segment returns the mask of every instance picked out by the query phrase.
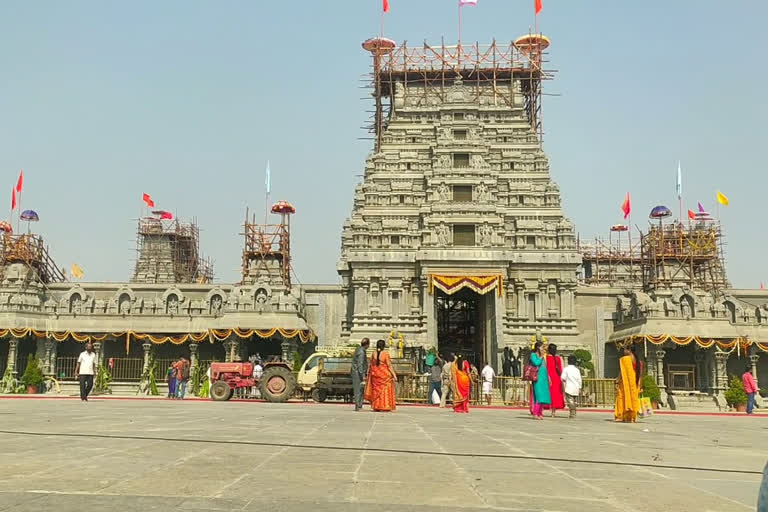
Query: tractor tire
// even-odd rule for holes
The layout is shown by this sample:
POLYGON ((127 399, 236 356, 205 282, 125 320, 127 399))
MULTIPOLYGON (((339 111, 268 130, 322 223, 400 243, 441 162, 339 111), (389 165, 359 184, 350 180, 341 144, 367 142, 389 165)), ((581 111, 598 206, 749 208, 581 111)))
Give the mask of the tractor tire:
POLYGON ((214 382, 211 386, 209 391, 211 399, 215 401, 226 401, 230 399, 233 391, 225 381, 219 380, 214 382))
POLYGON ((284 367, 279 366, 267 367, 264 372, 260 382, 260 390, 261 394, 267 401, 275 403, 285 402, 293 396, 296 386, 296 381, 295 377, 291 371, 284 367))
POLYGON ((324 402, 327 398, 327 390, 318 388, 314 388, 311 393, 312 398, 314 402, 319 403, 320 403, 324 402))

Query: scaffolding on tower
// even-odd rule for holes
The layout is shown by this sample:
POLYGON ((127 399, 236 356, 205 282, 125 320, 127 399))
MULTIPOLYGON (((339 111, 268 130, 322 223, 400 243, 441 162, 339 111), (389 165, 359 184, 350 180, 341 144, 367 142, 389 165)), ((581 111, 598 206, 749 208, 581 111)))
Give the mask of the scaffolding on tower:
POLYGON ((364 88, 370 89, 375 103, 371 122, 366 128, 374 135, 376 151, 380 147, 383 133, 393 113, 393 106, 397 89, 402 86, 403 101, 410 95, 420 96, 427 102, 432 91, 437 91, 441 101, 445 101, 448 88, 458 79, 475 88, 476 101, 489 89, 494 103, 503 102, 510 108, 516 108, 516 94, 522 94, 522 104, 533 132, 541 142, 544 135, 541 109, 542 81, 553 78, 555 71, 544 69, 546 52, 551 42, 546 36, 539 34, 528 34, 504 45, 495 40, 489 45, 467 45, 460 43, 456 45, 446 45, 444 41, 437 47, 425 43, 420 47, 409 47, 406 42, 398 46, 393 40, 377 37, 366 40, 361 46, 372 54, 372 70, 364 80, 364 88), (520 93, 515 90, 515 83, 520 83, 520 93))
POLYGON ((279 201, 272 206, 271 213, 280 215, 280 224, 257 224, 255 214, 249 219, 247 211, 244 226, 244 248, 242 258, 242 284, 252 284, 263 280, 274 286, 280 285, 289 291, 291 286, 290 216, 295 214, 295 208, 289 203, 285 201, 279 201))

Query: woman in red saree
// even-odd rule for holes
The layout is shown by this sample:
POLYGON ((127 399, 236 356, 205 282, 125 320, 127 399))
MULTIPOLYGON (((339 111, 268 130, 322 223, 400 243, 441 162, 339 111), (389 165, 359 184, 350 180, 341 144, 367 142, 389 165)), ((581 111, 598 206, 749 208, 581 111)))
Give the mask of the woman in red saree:
POLYGON ((459 413, 469 413, 468 408, 470 393, 471 381, 470 372, 471 370, 469 362, 465 360, 459 355, 453 364, 452 371, 453 388, 454 394, 453 400, 454 408, 454 412, 459 413))
POLYGON ((563 409, 565 406, 561 377, 563 369, 562 361, 561 357, 557 355, 557 348, 555 344, 549 344, 547 348, 548 353, 546 357, 547 372, 549 376, 550 404, 551 414, 554 418, 557 409, 563 409))
POLYGON ((376 353, 371 357, 368 376, 365 388, 365 399, 370 402, 371 406, 374 411, 393 411, 396 409, 395 400, 395 384, 397 377, 392 364, 390 355, 385 349, 386 344, 384 340, 378 340, 376 346, 376 353))

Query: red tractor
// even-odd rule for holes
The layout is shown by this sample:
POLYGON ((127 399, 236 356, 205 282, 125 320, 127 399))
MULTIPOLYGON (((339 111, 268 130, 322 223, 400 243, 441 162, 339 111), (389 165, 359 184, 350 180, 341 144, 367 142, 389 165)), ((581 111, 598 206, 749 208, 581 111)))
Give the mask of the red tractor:
POLYGON ((260 380, 253 377, 254 364, 249 362, 221 363, 216 362, 211 364, 211 375, 210 396, 213 401, 225 401, 231 399, 236 388, 250 388, 258 385, 262 397, 271 402, 284 402, 293 396, 296 386, 296 378, 286 363, 282 362, 272 362, 264 364, 264 371, 260 380))

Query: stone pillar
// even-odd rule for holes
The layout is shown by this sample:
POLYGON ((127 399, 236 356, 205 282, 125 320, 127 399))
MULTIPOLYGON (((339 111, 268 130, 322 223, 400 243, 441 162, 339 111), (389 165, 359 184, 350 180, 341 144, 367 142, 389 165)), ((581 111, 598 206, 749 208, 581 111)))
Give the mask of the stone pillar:
POLYGON ((715 352, 715 371, 716 373, 714 391, 716 395, 723 396, 724 392, 728 385, 727 370, 727 361, 730 355, 729 353, 718 351, 715 352))
POLYGON ((287 363, 292 367, 293 359, 293 354, 297 349, 297 345, 295 339, 291 338, 292 339, 284 339, 281 344, 282 356, 282 360, 287 363))
POLYGON ((695 386, 698 391, 704 391, 707 387, 705 380, 706 375, 704 361, 705 355, 703 351, 696 346, 694 355, 694 359, 696 367, 696 379, 695 386))
POLYGON ((150 353, 152 345, 150 342, 145 342, 142 344, 143 352, 143 360, 144 358, 142 374, 146 372, 149 369, 150 353))
POLYGON ((94 341, 93 344, 94 352, 96 356, 95 361, 96 368, 98 368, 103 362, 102 341, 94 341))
POLYGON ((650 351, 647 352, 646 361, 646 370, 649 375, 653 377, 658 386, 658 365, 655 348, 652 347, 650 351))
POLYGON ((665 354, 665 350, 660 348, 655 350, 656 361, 657 365, 657 371, 656 378, 659 389, 660 390, 661 400, 663 404, 666 404, 668 395, 667 395, 665 382, 663 362, 665 354))
POLYGON ((516 281, 515 284, 515 291, 517 299, 517 318, 525 318, 529 316, 527 310, 527 303, 525 293, 525 287, 524 283, 516 281))
POLYGON ((435 298, 434 294, 429 294, 429 287, 425 277, 426 284, 423 288, 423 306, 426 319, 426 329, 427 333, 426 340, 427 345, 438 347, 437 328, 435 298))
POLYGON ((226 350, 227 357, 227 362, 235 362, 241 360, 240 353, 240 338, 233 335, 228 338, 224 343, 224 346, 226 350))
POLYGON ((18 347, 18 339, 12 336, 9 340, 9 349, 7 363, 7 368, 11 370, 12 375, 16 376, 17 374, 16 367, 18 347))
POLYGON ((757 367, 760 355, 756 353, 754 354, 749 356, 749 358, 751 365, 751 372, 755 381, 759 388, 758 374, 757 371, 757 367))
POLYGON ((190 343, 189 347, 190 351, 190 363, 191 367, 193 367, 197 364, 198 356, 198 344, 196 343, 190 343))
POLYGON ((44 372, 46 376, 56 376, 56 365, 55 342, 53 339, 47 338, 44 343, 45 343, 45 357, 43 361, 44 368, 44 372))

